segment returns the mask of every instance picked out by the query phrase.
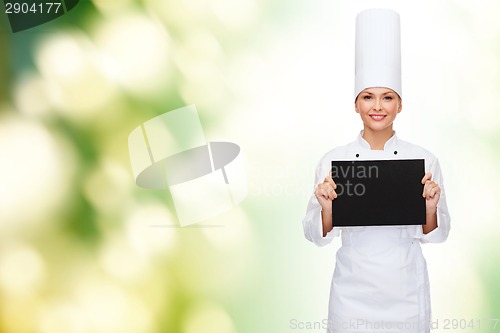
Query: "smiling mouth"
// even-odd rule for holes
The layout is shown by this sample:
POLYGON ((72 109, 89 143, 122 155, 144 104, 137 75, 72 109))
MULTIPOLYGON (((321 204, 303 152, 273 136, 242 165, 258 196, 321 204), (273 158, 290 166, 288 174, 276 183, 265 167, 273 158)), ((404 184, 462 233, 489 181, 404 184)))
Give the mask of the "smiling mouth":
POLYGON ((378 121, 382 120, 387 116, 385 115, 369 115, 373 120, 378 121))

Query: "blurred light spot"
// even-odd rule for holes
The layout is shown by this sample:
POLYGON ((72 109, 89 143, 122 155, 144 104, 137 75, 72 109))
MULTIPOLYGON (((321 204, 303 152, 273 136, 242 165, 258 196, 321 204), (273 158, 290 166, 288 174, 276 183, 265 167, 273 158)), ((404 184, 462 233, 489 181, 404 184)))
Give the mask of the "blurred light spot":
POLYGON ((92 0, 92 2, 99 11, 105 14, 116 14, 116 11, 120 11, 124 8, 128 8, 134 2, 131 0, 92 0))
POLYGON ((0 257, 0 285, 5 292, 9 294, 20 295, 33 293, 36 288, 40 286, 45 277, 46 273, 45 263, 37 251, 26 245, 20 244, 15 244, 2 249, 0 257))
POLYGON ((37 324, 38 328, 37 332, 42 333, 83 333, 90 332, 83 312, 77 307, 71 304, 64 302, 52 302, 50 303, 44 303, 37 317, 37 324))
POLYGON ((178 2, 180 3, 182 7, 189 11, 201 11, 206 10, 206 5, 201 2, 197 0, 179 0, 178 2))
POLYGON ((226 95, 226 89, 223 77, 219 69, 208 59, 197 59, 191 56, 187 56, 185 57, 179 56, 177 63, 185 77, 181 86, 180 92, 184 100, 191 101, 195 101, 200 104, 207 104, 211 105, 219 101, 222 101, 226 95))
POLYGON ((186 81, 180 84, 179 91, 182 98, 187 101, 197 101, 200 105, 204 105, 206 110, 209 110, 213 108, 214 111, 217 110, 217 103, 222 103, 225 96, 227 96, 225 88, 221 83, 216 80, 218 75, 213 75, 211 79, 201 83, 186 81))
POLYGON ((199 304, 190 309, 184 321, 184 332, 187 333, 232 333, 236 332, 234 324, 230 316, 223 308, 216 304, 205 303, 199 304))
POLYGON ((33 318, 36 314, 36 311, 39 304, 38 299, 34 297, 19 297, 20 295, 8 298, 2 294, 2 301, 0 309, 0 320, 2 332, 15 333, 20 333, 35 332, 35 322, 29 319, 33 318))
POLYGON ((458 181, 453 185, 458 193, 451 193, 456 201, 456 207, 462 210, 459 212, 453 212, 452 219, 456 215, 461 217, 465 221, 476 221, 478 228, 468 228, 467 233, 480 239, 484 238, 484 230, 486 229, 493 233, 500 232, 500 226, 498 222, 498 210, 492 209, 492 207, 497 207, 500 200, 500 194, 497 188, 496 184, 500 184, 500 177, 498 174, 498 165, 488 146, 483 142, 473 133, 468 135, 464 134, 456 140, 456 146, 448 148, 452 151, 455 151, 455 156, 459 156, 467 151, 467 158, 461 160, 460 164, 449 170, 449 178, 457 180, 461 178, 463 174, 472 170, 479 171, 474 174, 475 181, 474 188, 474 193, 481 193, 481 195, 464 196, 457 194, 467 192, 470 188, 470 184, 458 181), (474 211, 468 208, 474 206, 474 211))
POLYGON ((218 65, 224 61, 221 54, 221 48, 219 42, 211 33, 198 30, 192 30, 187 32, 181 45, 176 49, 175 56, 175 63, 184 76, 184 81, 181 85, 180 92, 184 100, 191 101, 195 101, 200 104, 207 104, 212 105, 223 100, 226 92, 225 80, 218 65))
MULTIPOLYGON (((482 86, 471 87, 473 91, 463 95, 468 96, 474 96, 474 98, 469 99, 465 99, 466 110, 463 109, 464 121, 474 129, 483 134, 497 135, 500 124, 500 112, 497 111, 498 89, 493 81, 488 85, 489 89, 486 89, 482 86)), ((484 77, 477 80, 486 81, 484 77)))
POLYGON ((41 42, 36 54, 36 63, 43 77, 46 81, 50 101, 58 110, 71 119, 79 120, 93 118, 115 94, 115 89, 111 82, 106 80, 98 65, 99 58, 94 48, 85 35, 75 32, 74 33, 54 34, 41 42))
POLYGON ((212 7, 213 11, 219 20, 229 28, 233 29, 242 28, 250 25, 256 17, 258 12, 258 7, 255 0, 212 0, 212 7))
POLYGON ((0 230, 21 226, 26 222, 42 222, 47 214, 64 202, 63 199, 69 189, 73 165, 71 158, 72 152, 67 149, 62 141, 57 142, 47 129, 38 124, 9 118, 0 122, 0 154, 2 162, 0 164, 0 222, 0 230))
POLYGON ((122 207, 127 204, 131 194, 131 185, 129 171, 124 167, 118 163, 110 160, 104 160, 90 173, 84 184, 84 192, 87 199, 101 212, 107 214, 121 214, 122 207))
POLYGON ((42 78, 37 75, 31 73, 20 77, 20 78, 16 84, 14 92, 14 97, 16 109, 25 114, 31 116, 43 116, 52 110, 48 96, 48 87, 42 78))
POLYGON ((43 41, 37 52, 37 63, 41 72, 44 76, 59 79, 66 81, 71 81, 76 76, 80 75, 82 71, 86 66, 86 61, 85 51, 82 44, 83 40, 83 36, 77 35, 64 34, 60 33, 50 37, 47 40, 43 41))
POLYGON ((89 326, 89 332, 100 333, 147 333, 153 331, 153 322, 148 308, 139 300, 135 296, 128 294, 116 287, 104 284, 95 284, 90 283, 77 290, 77 299, 89 326))
POLYGON ((274 85, 272 80, 262 80, 263 77, 269 77, 273 69, 269 67, 270 65, 266 64, 266 61, 257 55, 249 53, 236 57, 234 57, 228 67, 228 77, 229 85, 233 91, 239 95, 239 97, 247 98, 251 100, 255 100, 274 95, 276 86, 274 85))
POLYGON ((202 232, 211 243, 214 246, 223 250, 233 251, 237 249, 247 248, 251 246, 252 236, 251 224, 247 216, 241 208, 237 207, 224 214, 217 216, 213 221, 207 221, 207 225, 214 224, 219 224, 225 226, 220 228, 201 228, 202 232))
MULTIPOLYGON (((192 29, 184 32, 184 36, 183 49, 187 51, 193 53, 190 55, 206 59, 216 59, 222 56, 221 51, 221 46, 219 42, 212 32, 204 29, 192 29)), ((188 56, 188 54, 184 53, 183 56, 188 56)))
MULTIPOLYGON (((217 255, 213 257, 214 261, 207 261, 208 255, 204 263, 197 264, 199 270, 217 272, 216 274, 208 274, 204 276, 204 288, 211 290, 216 293, 226 295, 237 295, 245 290, 248 285, 252 283, 259 265, 256 256, 255 240, 251 222, 243 210, 239 206, 226 213, 205 222, 208 225, 223 225, 217 228, 213 227, 200 228, 200 230, 213 247, 207 247, 217 255)), ((198 274, 194 273, 190 276, 184 275, 186 284, 195 285, 199 283, 197 278, 198 274)))
POLYGON ((198 20, 203 20, 207 15, 207 7, 208 3, 204 1, 194 0, 159 1, 157 0, 144 0, 144 1, 149 12, 167 22, 168 24, 183 27, 190 26, 198 20))
POLYGON ((149 267, 143 258, 137 253, 127 244, 125 239, 114 237, 112 239, 107 241, 103 249, 100 259, 101 264, 107 273, 120 280, 129 281, 136 281, 148 275, 149 273, 149 267))
POLYGON ((211 33, 194 30, 188 33, 187 33, 181 45, 176 50, 175 61, 178 67, 189 80, 194 80, 198 82, 205 82, 215 75, 221 76, 216 66, 216 62, 220 56, 220 45, 216 39, 211 33))
POLYGON ((160 89, 168 82, 169 36, 165 29, 154 19, 133 14, 109 19, 100 27, 96 31, 96 41, 104 59, 107 72, 111 79, 116 81, 132 92, 147 95, 160 89))
POLYGON ((178 229, 172 227, 178 225, 167 208, 159 204, 149 204, 138 207, 135 207, 130 213, 127 219, 126 230, 128 240, 134 249, 140 253, 147 256, 159 253, 167 252, 176 245, 178 229))

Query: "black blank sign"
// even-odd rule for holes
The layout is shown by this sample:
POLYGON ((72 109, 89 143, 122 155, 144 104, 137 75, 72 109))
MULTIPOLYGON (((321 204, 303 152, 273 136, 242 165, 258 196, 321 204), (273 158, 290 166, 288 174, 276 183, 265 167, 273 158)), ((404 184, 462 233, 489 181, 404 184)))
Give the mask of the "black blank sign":
POLYGON ((360 161, 332 161, 332 177, 337 185, 336 190, 338 197, 332 201, 333 226, 360 226, 393 225, 420 225, 425 224, 425 200, 422 196, 423 186, 421 182, 425 172, 423 158, 414 160, 382 160, 360 161))

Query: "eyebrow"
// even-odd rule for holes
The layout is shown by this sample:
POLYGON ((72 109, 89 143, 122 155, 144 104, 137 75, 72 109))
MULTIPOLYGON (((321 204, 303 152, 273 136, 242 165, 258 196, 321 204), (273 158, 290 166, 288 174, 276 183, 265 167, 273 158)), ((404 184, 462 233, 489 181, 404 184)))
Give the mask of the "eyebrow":
MULTIPOLYGON (((388 91, 386 92, 381 94, 381 95, 385 95, 390 94, 395 92, 391 91, 388 91)), ((369 92, 362 92, 369 95, 374 95, 373 93, 369 92)))

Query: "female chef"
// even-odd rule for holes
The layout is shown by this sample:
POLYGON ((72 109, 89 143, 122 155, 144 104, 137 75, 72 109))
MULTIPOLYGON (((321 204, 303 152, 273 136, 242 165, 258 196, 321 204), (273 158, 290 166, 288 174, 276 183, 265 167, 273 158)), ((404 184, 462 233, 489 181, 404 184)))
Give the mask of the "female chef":
MULTIPOLYGON (((336 264, 332 281, 329 306, 328 333, 373 332, 399 332, 424 333, 430 331, 430 305, 428 273, 420 244, 430 242, 436 243, 446 241, 450 228, 450 219, 446 203, 441 171, 437 158, 426 150, 418 146, 399 139, 393 129, 393 123, 402 106, 399 15, 395 11, 384 9, 369 9, 358 14, 356 22, 355 97, 355 110, 360 116, 364 127, 354 142, 327 152, 319 162, 316 172, 316 188, 309 202, 303 224, 305 237, 319 246, 327 245, 333 238, 341 236, 342 244, 336 255, 336 264), (332 160, 386 160, 395 159, 424 159, 426 172, 422 179, 423 189, 422 195, 426 200, 426 225, 347 227, 332 227, 332 202, 337 196, 335 183, 329 174, 332 160)), ((380 198, 380 204, 384 205, 384 198, 380 198)))

